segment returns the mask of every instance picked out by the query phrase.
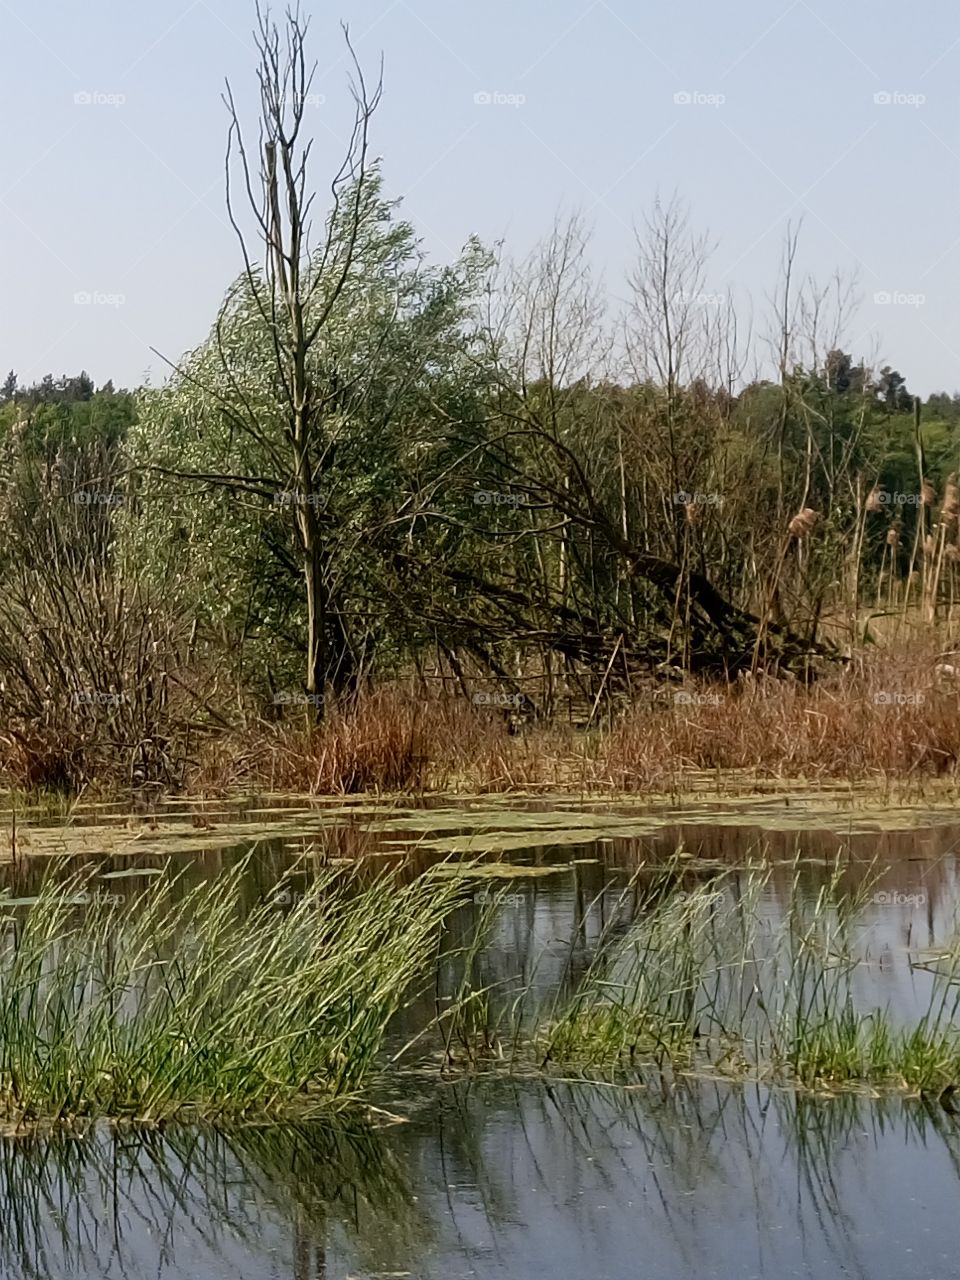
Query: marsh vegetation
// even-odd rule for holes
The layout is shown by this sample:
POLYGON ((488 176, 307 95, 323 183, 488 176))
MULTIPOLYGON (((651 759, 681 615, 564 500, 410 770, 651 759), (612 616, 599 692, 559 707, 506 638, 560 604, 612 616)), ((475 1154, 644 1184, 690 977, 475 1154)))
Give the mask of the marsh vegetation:
POLYGON ((346 45, 352 117, 332 178, 320 171, 308 137, 312 65, 306 22, 295 12, 279 23, 260 15, 254 92, 228 89, 227 206, 240 268, 205 341, 182 357, 168 352, 164 385, 124 392, 80 376, 21 386, 11 374, 0 395, 0 771, 17 787, 191 790, 226 782, 319 792, 520 785, 540 777, 627 787, 692 766, 811 773, 952 773, 956 767, 956 669, 952 660, 960 570, 957 397, 912 397, 896 369, 874 369, 841 346, 853 294, 797 278, 795 233, 789 234, 770 321, 776 368, 763 377, 764 328, 752 339, 729 298, 709 293, 709 248, 679 205, 657 206, 640 228, 619 312, 590 268, 587 227, 578 217, 556 225, 533 253, 519 259, 471 240, 454 262, 433 264, 387 188, 372 146, 382 87, 346 45), (858 704, 879 695, 860 751, 847 751, 858 704))

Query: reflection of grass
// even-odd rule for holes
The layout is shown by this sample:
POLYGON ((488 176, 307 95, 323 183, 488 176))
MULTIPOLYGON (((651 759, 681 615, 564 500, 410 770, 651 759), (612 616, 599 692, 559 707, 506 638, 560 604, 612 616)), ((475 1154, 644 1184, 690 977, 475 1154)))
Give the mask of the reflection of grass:
MULTIPOLYGON (((253 1250, 264 1245, 265 1223, 272 1218, 282 1233, 284 1221, 322 1252, 331 1223, 341 1224, 364 1252, 374 1252, 384 1233, 368 1238, 365 1218, 390 1221, 392 1239, 423 1247, 424 1218, 409 1187, 407 1171, 384 1133, 367 1127, 312 1122, 294 1125, 242 1126, 224 1131, 172 1126, 162 1134, 116 1135, 97 1128, 81 1143, 62 1134, 0 1142, 0 1272, 6 1277, 45 1277, 55 1274, 105 1274, 115 1262, 122 1274, 139 1274, 137 1251, 143 1234, 157 1242, 158 1255, 175 1262, 175 1241, 182 1241, 193 1259, 198 1245, 216 1259, 225 1235, 253 1250)), ((389 1254, 375 1261, 391 1262, 389 1254)))
POLYGON ((327 868, 298 895, 292 910, 280 913, 268 901, 247 908, 243 888, 249 856, 213 881, 201 883, 175 900, 169 876, 154 879, 125 912, 113 899, 94 896, 81 914, 74 904, 89 883, 89 872, 62 882, 47 878, 37 902, 9 921, 0 946, 0 1118, 16 1123, 94 1115, 133 1116, 155 1120, 187 1112, 202 1117, 234 1115, 310 1115, 354 1100, 374 1069, 388 1022, 429 960, 443 922, 464 895, 460 882, 421 878, 404 885, 394 873, 366 880, 327 868))
POLYGON ((673 1068, 708 1069, 736 1077, 759 1074, 819 1089, 858 1084, 938 1092, 960 1081, 960 1032, 955 1023, 960 1000, 960 947, 942 959, 927 1009, 913 1026, 896 1026, 885 1010, 858 1008, 854 989, 859 960, 852 945, 852 927, 872 885, 864 885, 855 896, 842 891, 839 867, 811 903, 805 895, 798 860, 785 906, 777 922, 763 918, 760 908, 772 871, 768 864, 725 873, 688 893, 665 893, 654 884, 627 933, 604 944, 575 993, 539 1027, 542 1063, 562 1061, 595 1068, 655 1061, 673 1068))

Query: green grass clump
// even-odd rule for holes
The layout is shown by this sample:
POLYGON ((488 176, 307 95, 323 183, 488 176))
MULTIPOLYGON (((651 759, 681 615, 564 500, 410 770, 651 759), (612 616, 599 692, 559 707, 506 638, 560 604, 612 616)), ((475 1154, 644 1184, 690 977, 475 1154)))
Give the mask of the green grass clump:
POLYGON ((873 886, 869 878, 856 895, 844 892, 839 866, 813 899, 804 890, 799 860, 782 912, 763 911, 772 871, 770 864, 755 864, 746 873, 724 872, 689 893, 677 893, 661 882, 651 887, 627 930, 615 929, 599 946, 595 959, 576 990, 542 1019, 535 1035, 541 1061, 605 1068, 643 1063, 773 1079, 809 1088, 864 1086, 936 1092, 960 1084, 960 942, 944 957, 932 980, 928 1005, 914 1024, 896 1025, 887 1010, 857 1007, 857 975, 866 960, 857 948, 858 918, 873 886))
POLYGON ((9 1123, 107 1116, 157 1120, 185 1114, 206 1119, 255 1115, 269 1117, 326 1113, 354 1101, 376 1067, 388 1022, 432 959, 444 920, 463 898, 462 885, 423 877, 404 885, 394 872, 366 882, 340 869, 321 873, 286 912, 267 900, 250 904, 244 882, 246 860, 189 892, 180 878, 159 877, 128 907, 92 893, 89 873, 59 881, 49 876, 35 904, 8 917, 0 941, 0 1120, 9 1123))

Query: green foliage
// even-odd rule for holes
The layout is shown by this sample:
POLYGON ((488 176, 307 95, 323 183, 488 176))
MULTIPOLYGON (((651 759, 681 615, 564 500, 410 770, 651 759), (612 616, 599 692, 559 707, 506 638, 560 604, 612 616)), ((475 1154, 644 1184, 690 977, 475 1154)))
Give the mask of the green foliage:
MULTIPOLYGON (((474 241, 451 267, 435 268, 426 263, 410 224, 400 219, 376 177, 368 184, 354 266, 310 354, 309 380, 321 415, 314 497, 324 540, 333 647, 341 662, 388 643, 381 602, 380 572, 402 535, 398 521, 417 482, 436 473, 449 449, 449 422, 458 422, 477 400, 477 371, 471 355, 470 310, 487 266, 487 257, 474 241)), ((146 518, 127 530, 147 560, 172 539, 181 545, 184 582, 194 584, 197 617, 232 638, 252 642, 247 655, 261 675, 268 666, 279 680, 293 679, 303 642, 304 608, 291 483, 287 406, 278 386, 271 329, 250 279, 243 276, 231 288, 209 339, 186 357, 168 387, 140 394, 138 423, 129 440, 130 459, 141 469, 140 499, 146 518)), ((328 302, 318 255, 321 284, 306 307, 308 325, 328 302)))
POLYGON ((157 878, 126 911, 100 894, 89 871, 61 881, 52 874, 0 949, 0 1116, 17 1122, 104 1115, 156 1120, 186 1113, 200 1118, 305 1116, 321 1114, 354 1102, 375 1069, 388 1022, 417 980, 423 979, 444 922, 463 897, 460 883, 423 877, 405 886, 394 873, 367 883, 334 870, 320 875, 288 912, 267 901, 250 906, 243 899, 243 882, 250 855, 216 878, 182 894, 176 878, 157 878))

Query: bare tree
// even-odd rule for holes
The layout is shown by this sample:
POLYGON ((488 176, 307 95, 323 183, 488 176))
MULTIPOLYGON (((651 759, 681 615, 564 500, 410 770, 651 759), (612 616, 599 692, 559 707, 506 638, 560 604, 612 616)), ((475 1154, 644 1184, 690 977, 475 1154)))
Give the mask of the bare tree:
MULTIPOLYGON (((269 337, 283 417, 283 437, 279 444, 289 482, 285 498, 294 509, 306 596, 307 644, 304 685, 320 715, 328 667, 326 651, 327 587, 325 540, 319 516, 324 475, 332 459, 333 442, 325 428, 325 418, 345 391, 333 368, 320 383, 311 358, 350 279, 368 207, 370 123, 382 94, 382 71, 373 89, 366 82, 345 25, 342 30, 352 63, 353 126, 342 160, 330 183, 331 201, 319 243, 311 244, 313 192, 307 179, 312 142, 305 136, 304 118, 317 68, 306 60, 307 21, 296 7, 286 13, 282 31, 258 5, 256 38, 260 100, 258 147, 254 159, 246 143, 230 83, 224 96, 230 115, 226 166, 228 214, 241 245, 246 283, 269 337), (231 163, 238 158, 242 184, 262 248, 263 264, 258 268, 235 210, 231 184, 231 163)), ((237 384, 239 407, 233 410, 238 425, 275 457, 277 448, 237 384)))

